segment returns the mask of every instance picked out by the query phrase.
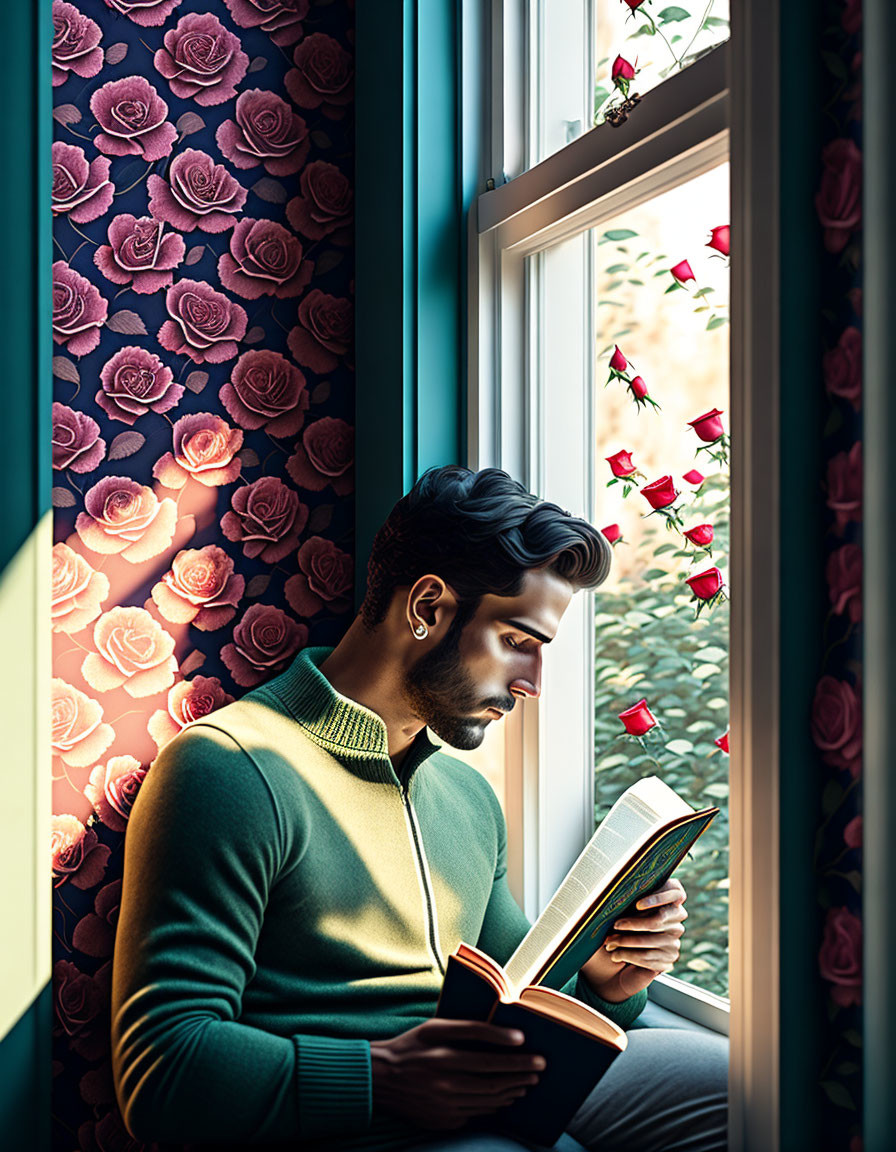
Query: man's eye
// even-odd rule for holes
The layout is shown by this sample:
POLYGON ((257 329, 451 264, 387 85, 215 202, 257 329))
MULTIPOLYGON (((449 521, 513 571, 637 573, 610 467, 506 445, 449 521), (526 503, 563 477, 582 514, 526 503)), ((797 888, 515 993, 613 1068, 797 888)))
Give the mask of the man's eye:
POLYGON ((506 636, 505 641, 509 647, 515 650, 520 648, 520 644, 511 636, 506 636))

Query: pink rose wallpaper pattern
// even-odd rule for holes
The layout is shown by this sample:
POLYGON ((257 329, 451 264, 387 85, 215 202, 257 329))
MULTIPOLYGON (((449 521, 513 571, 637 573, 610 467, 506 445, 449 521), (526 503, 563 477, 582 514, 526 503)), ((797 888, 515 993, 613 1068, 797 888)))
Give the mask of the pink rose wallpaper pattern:
POLYGON ((861 1147, 862 1071, 862 495, 862 105, 862 0, 826 0, 820 12, 824 68, 820 91, 825 109, 814 211, 818 228, 822 275, 820 288, 823 347, 820 351, 819 390, 824 416, 821 487, 825 509, 824 566, 819 575, 827 615, 819 623, 823 651, 808 724, 818 761, 818 803, 815 854, 818 911, 817 950, 819 1041, 817 1055, 817 1099, 806 1104, 816 1113, 825 1148, 861 1147))
POLYGON ((142 1147, 127 1135, 116 1108, 109 1059, 109 989, 125 830, 134 799, 157 751, 183 728, 284 669, 303 645, 336 643, 347 622, 353 591, 353 0, 77 0, 53 0, 54 142, 52 148, 54 401, 52 416, 54 539, 52 576, 54 817, 51 850, 54 891, 54 1149, 99 1152, 142 1147))

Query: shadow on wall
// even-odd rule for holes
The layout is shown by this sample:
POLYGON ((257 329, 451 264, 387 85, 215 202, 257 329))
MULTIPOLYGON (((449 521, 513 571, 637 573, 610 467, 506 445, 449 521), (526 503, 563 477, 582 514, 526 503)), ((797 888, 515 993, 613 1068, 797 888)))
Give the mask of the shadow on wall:
POLYGON ((157 751, 188 723, 282 670, 303 645, 336 643, 352 601, 353 507, 353 4, 347 0, 312 5, 308 0, 143 0, 54 0, 53 87, 54 343, 53 753, 54 1147, 94 1152, 126 1139, 112 1093, 108 1030, 109 980, 121 882, 123 838, 134 797, 157 751))

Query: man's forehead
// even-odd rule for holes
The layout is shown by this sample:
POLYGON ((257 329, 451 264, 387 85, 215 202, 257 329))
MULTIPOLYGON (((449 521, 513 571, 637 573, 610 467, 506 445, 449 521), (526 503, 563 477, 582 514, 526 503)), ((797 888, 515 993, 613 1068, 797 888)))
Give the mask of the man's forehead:
POLYGON ((549 638, 553 637, 561 619, 575 591, 570 583, 549 569, 529 570, 525 575, 520 593, 513 597, 487 594, 482 598, 479 615, 489 620, 501 620, 519 624, 549 638))

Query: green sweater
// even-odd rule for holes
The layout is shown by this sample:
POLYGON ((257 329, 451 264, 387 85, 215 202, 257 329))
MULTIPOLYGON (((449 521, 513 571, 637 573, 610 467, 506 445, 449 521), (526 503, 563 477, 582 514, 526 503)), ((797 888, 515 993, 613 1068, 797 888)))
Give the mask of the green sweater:
MULTIPOLYGON (((317 667, 331 650, 318 648, 304 650, 286 673, 188 728, 161 751, 134 804, 125 845, 124 882, 113 969, 112 1040, 116 1088, 127 1126, 139 1140, 233 1146, 279 1141, 289 1148, 398 1149, 422 1134, 372 1109, 369 1042, 403 1032, 434 1015, 446 956, 464 939, 505 963, 529 927, 506 885, 505 823, 492 789, 476 771, 443 753, 421 731, 407 754, 399 782, 389 758, 385 726, 379 716, 336 693, 317 667)), ((644 1006, 644 993, 616 1005, 595 998, 580 979, 575 992, 623 1026, 629 1025, 644 1006)))

